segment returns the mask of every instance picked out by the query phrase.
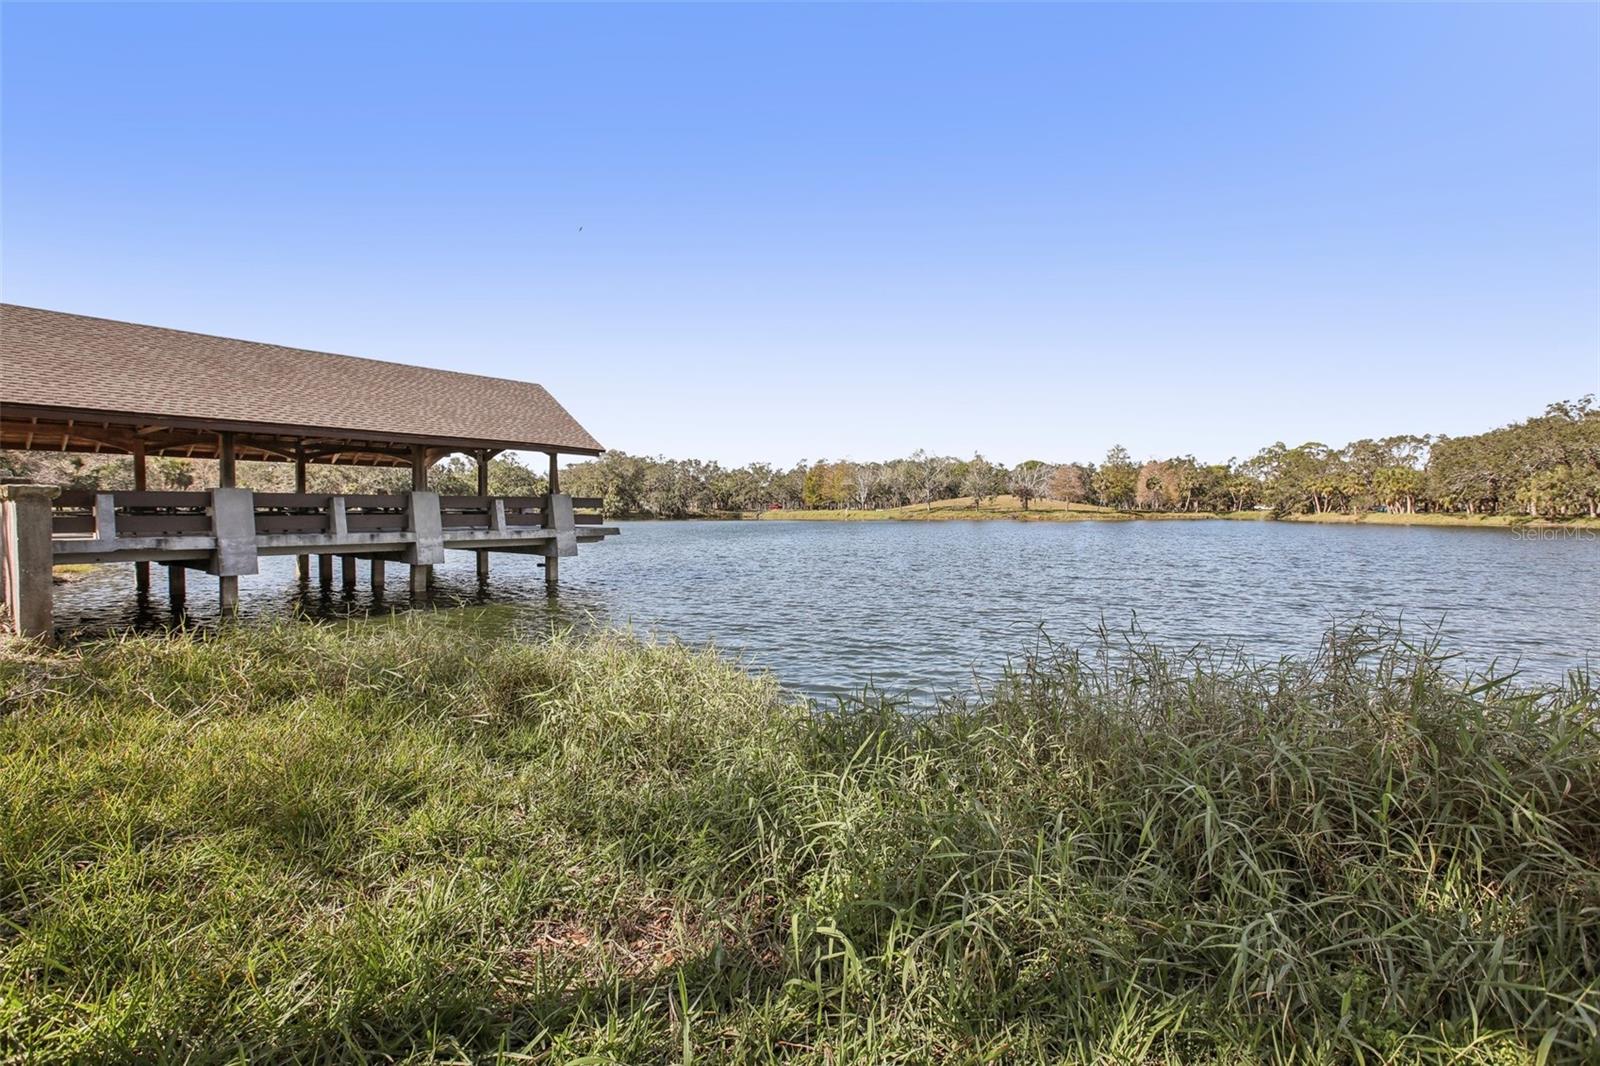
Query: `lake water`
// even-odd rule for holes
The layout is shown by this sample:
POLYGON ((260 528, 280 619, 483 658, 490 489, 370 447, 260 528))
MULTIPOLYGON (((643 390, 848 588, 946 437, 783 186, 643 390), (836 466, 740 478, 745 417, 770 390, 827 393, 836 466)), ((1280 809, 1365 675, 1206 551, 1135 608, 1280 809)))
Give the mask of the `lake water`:
MULTIPOLYGON (((1183 647, 1199 642, 1237 646, 1260 658, 1310 654, 1328 625, 1366 615, 1403 623, 1408 630, 1439 629, 1446 647, 1462 652, 1465 666, 1518 663, 1529 676, 1553 680, 1600 657, 1600 533, 1574 530, 1541 535, 1504 530, 1322 525, 1226 521, 1040 522, 759 522, 624 523, 623 534, 563 562, 560 597, 550 601, 536 559, 494 555, 492 583, 480 590, 469 553, 455 553, 438 569, 433 604, 489 604, 472 617, 509 634, 538 635, 554 624, 612 624, 721 648, 801 691, 819 694, 858 690, 863 683, 924 694, 965 690, 1030 643, 1041 626, 1056 640, 1087 643, 1100 622, 1116 630, 1136 624, 1157 641, 1183 647)), ((129 566, 114 566, 57 588, 57 622, 89 632, 170 624, 163 571, 156 567, 150 603, 137 603, 129 566)), ((360 614, 373 608, 364 562, 356 595, 300 587, 288 557, 263 559, 261 575, 241 579, 241 610, 248 617, 360 614)), ((189 578, 190 619, 203 625, 216 619, 214 580, 192 571, 189 578)), ((410 607, 402 566, 394 565, 383 610, 410 607)))

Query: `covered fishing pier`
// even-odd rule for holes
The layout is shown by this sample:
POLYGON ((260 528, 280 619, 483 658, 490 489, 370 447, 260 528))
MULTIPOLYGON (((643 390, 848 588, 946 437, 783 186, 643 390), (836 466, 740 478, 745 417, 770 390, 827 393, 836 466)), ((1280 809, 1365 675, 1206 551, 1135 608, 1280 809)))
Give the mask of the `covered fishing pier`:
POLYGON ((347 588, 356 582, 358 561, 368 561, 374 592, 383 590, 386 563, 404 564, 411 593, 422 594, 447 550, 475 551, 480 579, 488 579, 490 553, 509 552, 541 556, 549 589, 557 587, 559 561, 619 530, 604 524, 599 501, 560 493, 558 455, 599 455, 602 446, 540 385, 4 304, 0 308, 0 448, 121 454, 132 457, 133 491, 63 491, 53 486, 0 484, 0 565, 8 628, 27 636, 52 632, 52 564, 131 562, 137 590, 148 591, 151 562, 164 566, 173 605, 182 606, 190 569, 214 576, 223 611, 237 607, 239 577, 257 573, 260 556, 295 555, 304 581, 315 557, 319 581, 329 586, 337 558, 347 588), (316 464, 407 468, 410 490, 384 494, 344 495, 307 492, 307 469, 316 464), (550 491, 540 496, 492 496, 488 484, 489 459, 510 450, 547 453, 550 491), (204 491, 147 491, 147 461, 155 456, 216 460, 219 485, 204 491), (477 493, 443 496, 428 489, 428 469, 450 454, 466 454, 477 463, 477 493), (238 461, 293 463, 294 492, 256 492, 238 485, 238 461))

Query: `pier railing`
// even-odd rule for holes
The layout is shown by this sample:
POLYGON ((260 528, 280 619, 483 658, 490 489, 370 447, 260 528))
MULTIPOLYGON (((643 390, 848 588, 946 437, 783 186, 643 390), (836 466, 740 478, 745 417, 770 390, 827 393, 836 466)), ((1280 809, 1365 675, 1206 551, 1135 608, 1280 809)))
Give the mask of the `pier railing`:
POLYGON ((370 560, 374 594, 382 589, 387 562, 409 564, 411 592, 426 592, 434 565, 444 561, 446 549, 475 551, 479 580, 487 579, 489 553, 508 552, 543 556, 546 585, 555 590, 560 559, 576 555, 579 543, 594 543, 620 531, 604 524, 600 500, 559 494, 535 496, 449 496, 421 490, 392 494, 259 493, 231 487, 202 491, 63 492, 52 486, 0 483, 0 600, 5 628, 30 637, 51 634, 52 566, 67 563, 134 562, 138 589, 148 589, 149 562, 165 563, 174 607, 183 601, 186 569, 200 569, 219 578, 219 601, 225 613, 238 605, 238 576, 257 573, 262 555, 299 555, 301 576, 308 579, 310 556, 318 556, 318 574, 325 587, 332 579, 332 556, 340 556, 346 589, 354 586, 357 559, 370 560))
MULTIPOLYGON (((52 504, 52 535, 59 540, 85 540, 110 544, 121 541, 214 536, 217 507, 211 491, 64 491, 52 504)), ((249 493, 244 490, 226 490, 246 495, 256 536, 336 537, 357 534, 404 534, 412 530, 414 494, 355 494, 249 493)), ((513 496, 424 495, 436 498, 441 533, 474 531, 515 533, 556 528, 549 495, 513 496)), ((600 498, 561 497, 570 500, 573 527, 601 527, 604 523, 600 498)), ((314 553, 319 545, 310 543, 300 546, 314 553)))

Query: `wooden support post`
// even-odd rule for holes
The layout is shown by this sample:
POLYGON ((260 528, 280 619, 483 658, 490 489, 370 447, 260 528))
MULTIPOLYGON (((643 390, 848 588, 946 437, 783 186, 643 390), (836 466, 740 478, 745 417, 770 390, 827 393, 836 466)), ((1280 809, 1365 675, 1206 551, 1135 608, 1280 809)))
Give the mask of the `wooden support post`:
MULTIPOLYGON (((481 497, 487 498, 489 494, 489 452, 480 450, 477 454, 477 494, 481 497)), ((489 552, 480 549, 476 554, 476 561, 477 577, 480 582, 487 582, 489 575, 489 552)))
POLYGON ((331 586, 333 574, 333 558, 331 554, 323 553, 317 556, 319 585, 325 591, 331 586))
MULTIPOLYGON (((134 445, 132 453, 133 477, 133 487, 135 491, 147 491, 146 455, 143 443, 134 445)), ((150 583, 150 563, 146 561, 135 562, 136 591, 143 596, 148 594, 150 583)))
MULTIPOLYGON (((294 492, 302 494, 306 492, 307 478, 306 459, 304 443, 297 440, 295 448, 295 473, 294 492)), ((303 583, 309 581, 309 555, 302 554, 296 556, 296 567, 298 580, 303 583)))
MULTIPOLYGON (((427 479, 428 465, 426 459, 426 449, 421 445, 412 445, 412 491, 426 491, 428 486, 427 479)), ((413 564, 410 569, 410 588, 413 593, 425 592, 431 580, 431 565, 413 564)))
POLYGON ((427 482, 428 464, 426 458, 426 449, 421 445, 413 445, 411 451, 413 481, 412 485, 413 491, 427 491, 427 482))
POLYGON ((4 567, 6 588, 7 628, 21 637, 48 639, 53 635, 53 589, 52 500, 61 493, 58 487, 38 485, 0 485, 0 521, 4 530, 4 567))
POLYGON ((371 560, 371 589, 375 599, 382 596, 385 583, 385 564, 383 558, 375 556, 371 560))
POLYGON ((354 591, 357 581, 357 558, 353 555, 342 555, 341 560, 342 588, 348 593, 354 591))
POLYGON ((234 434, 230 431, 219 432, 219 482, 218 487, 229 488, 236 486, 236 470, 234 434))
MULTIPOLYGON (((548 553, 545 557, 545 578, 548 592, 553 593, 557 590, 559 579, 559 560, 556 554, 556 545, 552 540, 549 544, 548 553)), ((549 454, 548 481, 548 494, 552 504, 555 496, 560 492, 558 466, 558 453, 552 450, 549 454)), ((554 507, 547 504, 546 517, 546 527, 553 526, 554 507)))
MULTIPOLYGON (((236 488, 236 471, 235 442, 233 431, 224 431, 219 434, 219 490, 236 488)), ((238 578, 236 574, 224 574, 219 576, 219 608, 224 616, 235 613, 238 607, 238 578)), ((221 523, 221 492, 213 494, 213 521, 217 523, 220 557, 222 540, 221 523)), ((252 527, 249 531, 252 538, 248 543, 248 550, 252 557, 254 553, 253 530, 253 517, 246 515, 252 527)), ((250 572, 255 572, 252 561, 250 572)))
POLYGON ((176 563, 165 564, 168 572, 169 594, 169 602, 174 613, 181 613, 184 609, 186 597, 186 569, 182 564, 176 563))
MULTIPOLYGON (((413 492, 426 492, 428 487, 427 481, 428 465, 426 457, 426 449, 421 445, 413 445, 411 451, 412 456, 413 492)), ((425 593, 430 585, 432 576, 432 564, 412 563, 410 567, 410 591, 414 594, 425 593)), ((437 513, 437 498, 434 497, 434 509, 437 513)))

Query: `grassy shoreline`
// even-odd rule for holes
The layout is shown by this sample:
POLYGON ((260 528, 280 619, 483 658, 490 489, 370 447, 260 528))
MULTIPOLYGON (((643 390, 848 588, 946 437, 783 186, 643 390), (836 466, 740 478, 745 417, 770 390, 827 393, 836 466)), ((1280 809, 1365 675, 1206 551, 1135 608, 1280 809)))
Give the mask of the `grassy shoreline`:
POLYGON ((1585 680, 1535 693, 1449 678, 1432 655, 1355 630, 1330 640, 1317 660, 1264 667, 1148 648, 1034 650, 989 690, 927 716, 881 700, 830 712, 786 701, 775 685, 709 653, 603 635, 531 644, 493 643, 440 615, 376 623, 236 628, 215 639, 142 636, 52 651, 13 643, 0 657, 0 1058, 12 1062, 395 1061, 949 1063, 1497 1062, 1580 1061, 1600 1029, 1600 694, 1585 680))
MULTIPOLYGON (((930 508, 920 504, 882 510, 792 510, 752 512, 747 517, 765 520, 831 521, 929 521, 952 520, 1085 521, 1273 521, 1268 511, 1249 511, 1223 513, 1133 512, 1082 504, 1065 504, 1057 501, 1036 500, 1025 510, 1015 497, 1001 496, 974 507, 970 498, 935 501, 930 508)), ((1510 528, 1600 530, 1600 519, 1578 518, 1558 521, 1509 515, 1490 515, 1365 513, 1361 514, 1288 515, 1275 520, 1293 523, 1371 525, 1419 525, 1467 528, 1510 528)))

